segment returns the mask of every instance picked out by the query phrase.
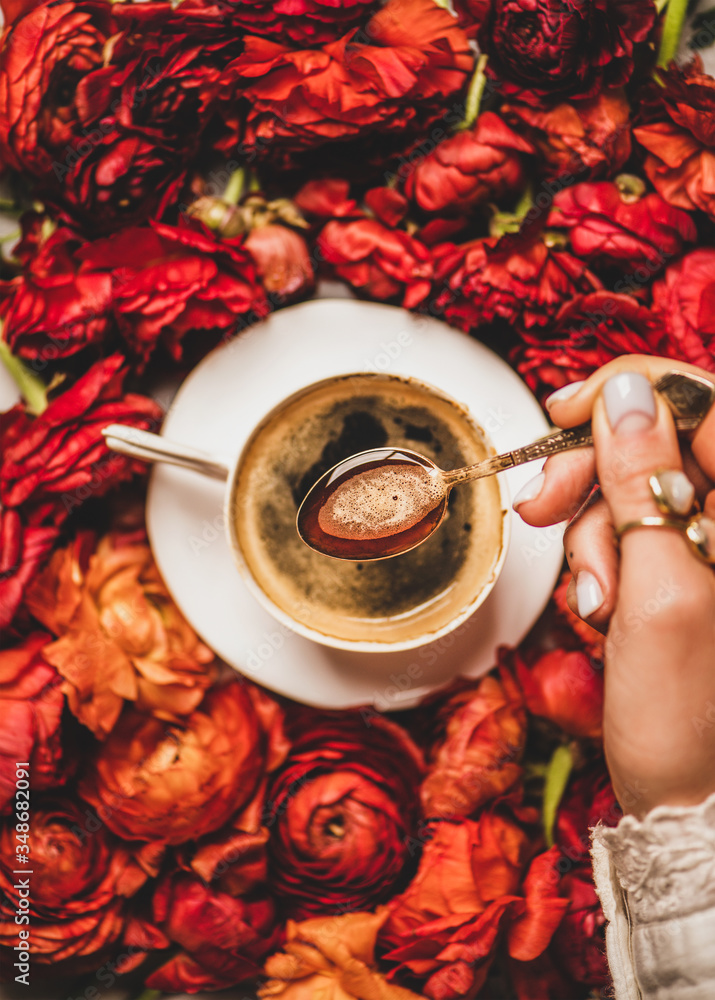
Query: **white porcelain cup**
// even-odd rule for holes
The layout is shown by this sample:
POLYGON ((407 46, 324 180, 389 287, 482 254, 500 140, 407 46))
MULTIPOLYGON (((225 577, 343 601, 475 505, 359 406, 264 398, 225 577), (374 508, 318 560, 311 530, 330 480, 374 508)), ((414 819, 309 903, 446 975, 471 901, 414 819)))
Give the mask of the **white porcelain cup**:
MULTIPOLYGON (((302 472, 304 493, 326 468, 324 454, 341 425, 329 426, 336 407, 347 417, 371 410, 368 417, 384 424, 389 439, 380 442, 422 452, 447 469, 472 464, 496 452, 488 437, 465 407, 437 388, 414 378, 370 372, 353 372, 306 385, 272 408, 256 426, 234 462, 167 441, 159 436, 114 424, 103 431, 110 447, 150 461, 168 461, 227 482, 224 499, 224 530, 238 570, 254 598, 279 622, 305 638, 330 647, 368 653, 405 650, 425 645, 451 632, 468 619, 490 594, 504 563, 510 534, 511 510, 500 476, 458 486, 454 491, 445 523, 421 547, 391 559, 361 563, 331 558, 309 549, 295 532, 295 515, 302 496, 295 493, 302 472), (420 428, 408 423, 415 413, 424 413, 420 428), (316 458, 323 458, 323 465, 308 483, 316 458)), ((334 453, 330 466, 351 453, 334 453)))

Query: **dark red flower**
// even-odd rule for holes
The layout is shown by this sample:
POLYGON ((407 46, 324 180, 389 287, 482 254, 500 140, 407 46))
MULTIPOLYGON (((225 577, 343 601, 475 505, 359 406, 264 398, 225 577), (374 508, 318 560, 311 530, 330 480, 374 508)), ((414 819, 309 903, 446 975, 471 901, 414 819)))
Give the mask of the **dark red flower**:
POLYGON ((16 646, 0 651, 0 814, 15 795, 15 762, 19 760, 30 762, 33 792, 64 784, 68 768, 62 768, 62 749, 60 739, 60 722, 64 704, 64 698, 60 689, 61 679, 54 668, 42 657, 41 649, 51 639, 47 633, 33 633, 16 646))
POLYGON ((194 221, 174 227, 153 222, 147 227, 131 227, 105 239, 87 245, 78 253, 83 272, 93 275, 108 273, 112 278, 113 313, 126 340, 142 361, 147 361, 160 338, 175 358, 181 358, 183 338, 188 331, 218 330, 228 332, 235 328, 240 316, 264 316, 268 310, 265 293, 258 281, 254 261, 243 245, 243 238, 219 240, 202 224, 194 221))
POLYGON ((539 104, 539 98, 574 97, 592 97, 604 86, 620 86, 630 79, 634 64, 633 53, 635 44, 647 40, 656 20, 656 10, 652 0, 596 0, 584 6, 579 0, 455 0, 463 24, 474 27, 481 50, 489 56, 487 72, 497 80, 501 91, 505 96, 516 95, 527 102, 539 104))
POLYGON ((428 825, 419 871, 403 894, 390 902, 391 915, 381 934, 381 941, 390 948, 383 960, 394 965, 389 977, 419 984, 421 993, 433 1000, 473 1000, 482 988, 499 944, 503 941, 509 956, 517 961, 531 961, 544 952, 569 903, 558 896, 559 877, 555 869, 559 854, 556 848, 536 857, 525 875, 530 837, 501 810, 483 811, 478 821, 440 822, 428 825))
POLYGON ((653 310, 656 318, 663 326, 666 338, 664 351, 657 352, 715 371, 715 249, 701 248, 693 251, 667 268, 664 276, 653 284, 653 310))
POLYGON ((246 237, 245 246, 254 261, 264 287, 271 297, 271 301, 276 304, 299 297, 310 291, 314 283, 314 274, 308 246, 304 238, 292 229, 276 224, 270 224, 252 229, 246 237))
POLYGON ((147 978, 146 988, 172 992, 193 992, 231 987, 246 979, 260 975, 264 958, 281 943, 281 930, 276 924, 275 904, 265 898, 236 898, 207 885, 195 875, 180 873, 163 879, 153 897, 153 918, 169 941, 180 946, 181 950, 147 978))
POLYGON ((0 317, 4 320, 3 336, 16 355, 37 360, 44 367, 51 361, 74 353, 91 344, 101 341, 108 327, 111 298, 111 276, 107 274, 84 275, 74 253, 83 243, 69 230, 59 229, 38 245, 36 252, 25 259, 21 275, 6 283, 0 290, 0 317))
POLYGON ((599 823, 612 827, 617 825, 623 814, 616 800, 612 785, 603 761, 600 760, 577 775, 569 784, 558 810, 555 829, 555 837, 558 845, 570 862, 589 862, 591 843, 590 830, 599 823))
POLYGON ((115 354, 92 366, 77 382, 53 399, 40 416, 31 418, 19 405, 4 415, 5 427, 2 436, 3 452, 0 461, 0 499, 4 505, 15 506, 33 500, 55 498, 67 513, 90 495, 100 496, 117 483, 127 479, 135 472, 145 472, 145 464, 108 451, 101 430, 112 422, 128 423, 143 429, 155 427, 161 416, 161 409, 149 398, 133 394, 122 395, 122 385, 127 370, 122 356, 115 354))
POLYGON ((429 749, 428 772, 421 789, 424 816, 447 818, 471 815, 485 802, 508 791, 520 779, 522 772, 520 762, 526 737, 526 715, 520 690, 508 670, 503 668, 498 677, 491 674, 450 697, 440 709, 437 719, 438 728, 444 727, 443 736, 429 749))
POLYGON ((512 323, 521 331, 552 323, 561 306, 579 293, 592 291, 601 287, 601 283, 587 268, 585 263, 564 250, 552 249, 539 237, 518 234, 495 238, 479 239, 462 245, 444 244, 434 248, 436 295, 431 305, 443 314, 447 321, 467 331, 500 317, 512 323))
POLYGON ((461 213, 467 208, 486 201, 498 201, 504 194, 516 194, 523 188, 526 178, 524 155, 534 151, 530 143, 507 126, 501 117, 492 112, 483 112, 472 128, 457 133, 439 143, 433 151, 417 162, 405 180, 405 194, 427 212, 461 213))
POLYGON ((321 713, 307 709, 297 710, 287 729, 294 746, 285 764, 269 787, 265 822, 270 830, 271 883, 291 914, 299 918, 311 914, 369 907, 389 896, 408 859, 407 840, 416 823, 419 807, 418 790, 422 772, 421 756, 402 728, 372 712, 366 720, 360 712, 321 713))
POLYGON ((230 21, 252 34, 263 35, 282 41, 302 44, 315 43, 319 44, 332 40, 365 17, 377 5, 375 0, 298 0, 226 0, 230 7, 230 21))
POLYGON ((644 115, 646 121, 634 130, 634 136, 647 151, 644 163, 645 172, 661 196, 670 204, 688 210, 701 209, 715 219, 715 124, 712 113, 715 96, 715 79, 703 72, 701 60, 696 55, 690 63, 682 67, 672 63, 668 70, 659 70, 659 82, 649 88, 644 115))
MULTIPOLYGON (((146 880, 147 876, 126 846, 108 834, 104 826, 89 823, 82 803, 76 800, 54 798, 34 799, 30 813, 29 843, 31 847, 32 871, 28 914, 30 918, 32 962, 56 966, 60 961, 102 954, 123 932, 127 917, 126 899, 134 895, 146 880)), ((16 876, 18 846, 14 821, 7 820, 0 832, 0 946, 11 949, 18 944, 18 927, 14 917, 21 900, 16 876)))
POLYGON ((587 100, 544 107, 518 103, 510 103, 502 107, 500 112, 508 124, 535 145, 540 155, 540 168, 546 180, 561 179, 557 189, 573 182, 574 178, 595 179, 614 175, 628 161, 631 151, 630 109, 622 89, 608 89, 587 100))
POLYGON ((180 844, 216 830, 252 799, 262 779, 266 760, 270 755, 269 738, 252 696, 252 686, 237 680, 210 689, 197 709, 182 722, 168 723, 127 708, 100 749, 95 752, 80 781, 80 794, 95 806, 109 828, 126 839, 146 840, 158 844, 180 844))
POLYGON ((516 659, 517 678, 522 687, 527 707, 532 714, 547 718, 570 735, 583 738, 599 739, 602 735, 603 699, 603 671, 601 663, 595 667, 589 656, 578 650, 556 649, 543 653, 530 668, 520 658, 516 659))
POLYGON ((363 218, 347 222, 332 220, 322 229, 316 241, 322 258, 334 274, 371 298, 383 300, 398 299, 405 308, 413 308, 420 304, 430 292, 433 272, 432 254, 425 245, 405 232, 387 227, 376 219, 363 218))
POLYGON ((61 522, 64 518, 64 512, 53 502, 20 509, 6 508, 0 509, 0 628, 5 629, 10 626, 22 602, 25 591, 51 552, 59 536, 61 522))
POLYGON ((383 134, 402 129, 412 121, 424 123, 439 113, 445 100, 462 89, 474 62, 466 37, 451 14, 430 0, 389 0, 358 33, 354 30, 319 49, 293 49, 259 37, 246 36, 244 53, 228 67, 249 106, 242 148, 255 153, 270 145, 294 151, 335 140, 360 137, 378 129, 383 134))
MULTIPOLYGON (((618 294, 605 290, 577 296, 562 307, 546 337, 528 334, 526 346, 517 348, 512 357, 520 373, 532 390, 542 397, 570 382, 584 379, 598 368, 619 355, 633 353, 662 355, 669 354, 665 332, 660 318, 630 295, 618 294)), ((628 281, 621 279, 620 284, 626 285, 628 281)))
POLYGON ((567 228, 571 247, 576 254, 592 262, 611 263, 628 262, 634 265, 646 264, 658 271, 668 259, 682 252, 684 242, 694 242, 697 237, 695 225, 689 214, 670 205, 655 193, 645 194, 645 185, 639 178, 623 175, 614 182, 581 183, 560 191, 555 195, 547 226, 567 228))
POLYGON ((570 905, 555 933, 551 948, 551 953, 556 965, 578 983, 584 984, 593 990, 608 986, 610 979, 605 946, 605 935, 606 921, 595 889, 590 861, 575 866, 562 877, 560 889, 570 905))

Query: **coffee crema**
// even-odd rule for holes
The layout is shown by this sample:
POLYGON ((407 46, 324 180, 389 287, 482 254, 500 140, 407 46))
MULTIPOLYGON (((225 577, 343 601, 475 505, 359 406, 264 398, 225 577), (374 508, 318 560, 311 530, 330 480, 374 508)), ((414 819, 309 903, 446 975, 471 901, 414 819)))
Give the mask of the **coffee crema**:
MULTIPOLYGON (((272 411, 256 429, 243 450, 231 500, 234 534, 244 563, 261 592, 289 618, 332 639, 349 642, 397 643, 439 632, 474 602, 476 596, 492 581, 502 551, 504 514, 495 477, 468 483, 450 493, 447 512, 441 529, 416 548, 390 559, 360 562, 332 558, 307 547, 296 531, 296 512, 311 487, 333 466, 360 451, 382 447, 416 449, 446 470, 476 463, 491 454, 483 434, 464 409, 422 382, 380 374, 357 374, 330 379, 304 389, 272 411)), ((355 497, 335 495, 331 516, 344 524, 345 537, 354 539, 369 518, 380 517, 380 495, 400 473, 399 463, 372 484, 356 517, 355 497)), ((413 512, 402 511, 407 523, 420 502, 418 489, 413 495, 413 512)))

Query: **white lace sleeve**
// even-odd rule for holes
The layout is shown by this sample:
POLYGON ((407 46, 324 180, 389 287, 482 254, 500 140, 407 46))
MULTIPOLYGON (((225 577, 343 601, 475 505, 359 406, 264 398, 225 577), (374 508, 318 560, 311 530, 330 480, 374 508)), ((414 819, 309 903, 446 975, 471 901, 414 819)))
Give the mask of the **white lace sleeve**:
POLYGON ((715 794, 699 805, 691 808, 657 807, 641 821, 626 815, 614 829, 598 825, 592 832, 592 852, 595 883, 607 919, 606 946, 617 1000, 715 1000, 715 794))

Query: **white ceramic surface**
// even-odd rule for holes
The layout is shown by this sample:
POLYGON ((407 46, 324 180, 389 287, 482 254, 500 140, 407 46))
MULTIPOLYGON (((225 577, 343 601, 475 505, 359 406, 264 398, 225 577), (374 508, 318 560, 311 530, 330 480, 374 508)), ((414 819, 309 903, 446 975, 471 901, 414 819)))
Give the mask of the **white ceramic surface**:
MULTIPOLYGON (((497 645, 518 643, 541 612, 555 584, 562 561, 561 528, 533 529, 513 515, 510 546, 499 580, 480 610, 453 632, 419 649, 390 653, 359 653, 329 648, 306 640, 275 620, 249 593, 234 563, 225 536, 222 508, 224 485, 164 464, 153 469, 146 514, 150 539, 161 573, 187 618, 210 646, 231 665, 262 685, 300 701, 333 709, 371 703, 381 711, 406 707, 456 675, 477 676, 494 666, 497 645)), ((350 300, 322 299, 280 310, 204 358, 181 386, 164 423, 165 436, 235 460, 256 423, 279 402, 307 384, 336 375, 360 371, 379 371, 422 379, 466 405, 500 452, 518 447, 545 433, 549 427, 535 399, 509 366, 482 345, 433 318, 414 316, 399 308, 350 300)), ((540 469, 540 463, 531 463, 503 474, 511 496, 540 469)))

